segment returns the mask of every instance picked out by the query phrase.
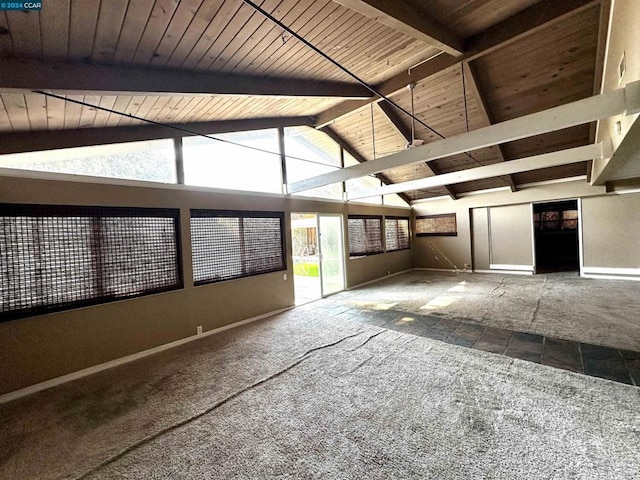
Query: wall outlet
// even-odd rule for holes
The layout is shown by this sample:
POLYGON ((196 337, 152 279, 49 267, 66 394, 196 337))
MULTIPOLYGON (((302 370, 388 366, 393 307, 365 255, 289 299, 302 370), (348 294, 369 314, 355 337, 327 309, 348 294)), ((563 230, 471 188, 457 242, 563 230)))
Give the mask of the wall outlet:
POLYGON ((198 326, 197 327, 197 333, 198 335, 203 333, 202 326, 200 325, 198 326))
POLYGON ((286 273, 284 274, 283 275, 283 280, 286 281, 288 277, 286 273))

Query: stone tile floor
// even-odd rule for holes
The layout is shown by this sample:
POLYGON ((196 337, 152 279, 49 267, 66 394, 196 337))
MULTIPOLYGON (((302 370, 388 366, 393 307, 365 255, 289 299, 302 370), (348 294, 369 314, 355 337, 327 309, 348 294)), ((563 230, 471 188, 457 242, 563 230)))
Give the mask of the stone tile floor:
POLYGON ((490 352, 618 382, 632 385, 640 386, 640 352, 624 350, 493 327, 486 327, 481 325, 443 317, 437 314, 421 315, 392 309, 375 311, 327 299, 313 304, 314 310, 320 310, 331 316, 410 334, 429 338, 461 346, 490 352))

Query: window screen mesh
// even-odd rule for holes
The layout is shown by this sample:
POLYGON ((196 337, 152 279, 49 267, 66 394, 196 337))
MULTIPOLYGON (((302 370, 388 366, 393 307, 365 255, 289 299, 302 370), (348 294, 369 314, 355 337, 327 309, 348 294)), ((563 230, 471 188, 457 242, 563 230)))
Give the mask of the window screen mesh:
POLYGON ((177 288, 182 285, 179 259, 179 245, 177 235, 178 210, 174 210, 15 205, 0 205, 0 319, 8 319, 43 313, 177 288))
POLYGON ((376 216, 364 217, 366 216, 348 216, 348 223, 349 251, 350 256, 367 255, 381 253, 383 252, 382 237, 382 217, 376 216))
POLYGON ((456 213, 446 214, 420 216, 416 217, 416 236, 457 236, 457 230, 456 213))
POLYGON ((202 210, 191 210, 191 234, 194 284, 199 285, 277 271, 286 270, 284 254, 284 214, 277 212, 237 212, 202 210))
POLYGON ((410 248, 409 220, 408 218, 386 217, 385 220, 385 227, 386 247, 387 251, 392 251, 406 249, 410 248))

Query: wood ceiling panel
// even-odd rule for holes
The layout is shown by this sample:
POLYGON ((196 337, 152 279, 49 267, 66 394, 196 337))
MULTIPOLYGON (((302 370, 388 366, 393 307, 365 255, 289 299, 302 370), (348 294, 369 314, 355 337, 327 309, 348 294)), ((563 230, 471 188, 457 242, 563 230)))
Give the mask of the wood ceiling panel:
POLYGON ((539 0, 461 0, 453 2, 449 0, 407 0, 408 3, 412 4, 418 9, 422 10, 441 24, 445 25, 460 37, 467 38, 484 30, 539 2, 539 0))
POLYGON ((30 124, 24 95, 20 94, 10 94, 6 93, 1 95, 5 109, 9 118, 11 125, 13 131, 21 131, 30 129, 30 124))
POLYGON ((449 196, 449 194, 444 187, 439 187, 441 188, 413 190, 404 193, 412 200, 418 200, 439 197, 445 196, 449 196))
POLYGON ((35 11, 6 11, 7 27, 9 29, 13 46, 13 52, 15 56, 34 59, 41 58, 42 54, 42 50, 40 26, 40 12, 35 11))
POLYGON ((561 178, 568 178, 585 175, 587 170, 587 162, 581 162, 572 164, 520 173, 512 175, 516 184, 523 184, 553 180, 561 178))
POLYGON ((366 160, 372 160, 374 157, 374 149, 373 140, 375 135, 375 141, 376 157, 378 158, 404 149, 406 142, 404 138, 391 125, 387 119, 379 109, 375 108, 373 111, 373 126, 372 123, 372 114, 371 109, 364 109, 337 122, 332 125, 332 129, 334 130, 366 160))
POLYGON ((108 2, 101 2, 96 28, 96 32, 93 47, 92 56, 92 60, 99 63, 108 63, 112 61, 114 57, 123 23, 127 10, 129 0, 111 0, 108 2))
MULTIPOLYGON (((88 128, 92 127, 95 123, 95 119, 97 115, 97 109, 87 106, 82 106, 80 114, 79 127, 82 128, 88 128)), ((100 96, 84 96, 83 101, 91 105, 99 105, 100 100, 100 96)), ((32 97, 29 94, 28 97, 32 97)))
POLYGON ((66 61, 68 53, 69 31, 70 14, 71 4, 70 0, 57 0, 53 2, 46 3, 46 18, 41 22, 42 46, 42 57, 56 61, 66 61))
POLYGON ((0 131, 11 131, 13 130, 2 96, 0 94, 0 131))
MULTIPOLYGON (((251 41, 247 41, 243 43, 232 57, 222 64, 220 61, 217 67, 217 71, 231 72, 235 70, 241 71, 244 67, 256 59, 256 54, 260 57, 265 55, 265 50, 272 46, 272 44, 278 40, 282 41, 283 31, 269 20, 264 19, 251 36, 251 41)), ((285 24, 289 25, 295 22, 307 9, 307 5, 297 0, 286 0, 281 2, 273 14, 282 20, 285 24)))
POLYGON ((423 163, 418 164, 409 165, 385 171, 382 173, 395 183, 399 183, 424 178, 429 177, 434 175, 430 168, 429 168, 423 163))
MULTIPOLYGON (((100 128, 105 127, 109 118, 109 113, 103 110, 98 110, 95 117, 94 122, 94 128, 100 128)), ((98 106, 108 109, 114 109, 117 98, 116 96, 101 96, 98 106)))
POLYGON ((139 42, 133 58, 133 63, 145 65, 149 64, 175 12, 179 3, 174 0, 156 0, 139 42))
POLYGON ((509 187, 509 183, 506 179, 500 178, 489 178, 491 179, 486 179, 469 182, 460 183, 454 185, 456 193, 465 193, 488 189, 509 187))
MULTIPOLYGON (((233 19, 231 24, 226 26, 217 39, 195 67, 199 70, 211 70, 218 71, 218 67, 227 63, 230 59, 234 57, 242 45, 248 42, 254 43, 253 36, 260 25, 267 21, 263 16, 246 5, 242 3, 242 7, 238 10, 233 19)), ((271 14, 279 4, 281 0, 265 0, 260 7, 271 14)))
MULTIPOLYGON (((172 55, 169 64, 179 66, 183 68, 195 68, 208 51, 217 40, 220 34, 231 22, 235 15, 242 6, 240 0, 226 0, 220 6, 219 2, 213 2, 212 6, 219 7, 216 11, 211 20, 198 38, 192 38, 196 42, 183 46, 187 47, 192 46, 183 58, 172 55)), ((204 11, 205 19, 210 17, 211 10, 204 11)), ((235 28, 242 28, 239 24, 235 28)), ((193 28, 190 26, 189 31, 193 28)))
MULTIPOLYGON (((268 69, 268 65, 275 59, 280 58, 291 50, 295 49, 299 50, 303 48, 302 44, 291 39, 281 29, 277 28, 273 37, 273 32, 256 45, 246 57, 242 58, 234 69, 236 73, 255 74, 264 74, 268 69), (289 41, 294 44, 286 45, 289 41)), ((292 9, 282 17, 282 21, 305 39, 313 27, 312 20, 322 12, 322 15, 331 16, 338 5, 328 0, 314 2, 298 1, 296 7, 292 9)))
POLYGON ((30 125, 30 129, 37 130, 46 130, 48 127, 46 99, 43 95, 25 95, 25 101, 30 125))
POLYGON ((5 11, 0 11, 0 32, 4 32, 0 34, 0 55, 3 57, 8 57, 13 56, 13 46, 5 11))
MULTIPOLYGON (((74 0, 71 5, 70 12, 68 49, 68 59, 75 61, 81 61, 90 60, 92 54, 97 22, 99 13, 99 3, 92 0, 74 0)), ((53 39, 44 38, 44 42, 49 43, 53 39)))
POLYGON ((484 93, 491 117, 498 122, 546 109, 577 99, 592 95, 593 89, 599 18, 599 7, 595 6, 572 16, 561 24, 555 24, 474 61, 479 83, 484 93))
MULTIPOLYGON (((329 55, 334 55, 336 50, 340 48, 348 48, 349 42, 346 37, 360 27, 357 22, 361 21, 363 26, 367 21, 350 10, 332 4, 336 8, 329 13, 323 11, 321 15, 311 18, 302 30, 296 32, 315 46, 329 55)), ((300 77, 313 70, 307 67, 307 62, 314 62, 318 60, 318 55, 302 43, 292 38, 287 34, 287 39, 274 55, 273 55, 254 72, 270 75, 276 72, 296 77, 300 77)), ((342 74, 339 79, 346 80, 346 75, 342 74)), ((350 41, 356 41, 356 37, 352 35, 350 41)))
POLYGON ((523 158, 535 155, 547 153, 563 149, 571 148, 585 145, 585 140, 589 134, 589 124, 572 127, 555 132, 529 137, 512 142, 504 143, 503 149, 510 159, 514 159, 523 158))
POLYGON ((64 127, 64 122, 66 106, 67 102, 61 99, 56 98, 52 97, 46 97, 47 117, 48 123, 47 128, 53 130, 62 130, 64 127))
POLYGON ((125 16, 115 52, 113 56, 114 63, 121 64, 128 64, 133 58, 152 11, 155 0, 136 0, 135 3, 129 1, 129 6, 125 16))
MULTIPOLYGON (((156 66, 162 66, 166 64, 189 29, 203 3, 203 0, 182 0, 179 4, 160 42, 153 53, 150 64, 156 66)), ((207 2, 211 7, 213 14, 218 10, 219 2, 207 2)))
MULTIPOLYGON (((80 118, 82 110, 82 106, 76 103, 71 102, 67 102, 65 108, 64 129, 78 129, 80 122, 80 118)), ((67 95, 66 98, 77 101, 84 101, 84 96, 80 95, 67 95)))

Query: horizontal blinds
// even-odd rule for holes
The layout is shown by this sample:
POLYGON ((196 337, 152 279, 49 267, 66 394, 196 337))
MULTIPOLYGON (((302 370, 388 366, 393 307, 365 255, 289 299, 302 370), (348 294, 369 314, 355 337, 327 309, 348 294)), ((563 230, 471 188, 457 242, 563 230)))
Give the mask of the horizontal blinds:
POLYGON ((0 319, 9 319, 55 311, 178 288, 182 287, 178 233, 179 210, 175 209, 159 209, 25 205, 1 204, 0 212, 0 319))
POLYGON ((378 216, 348 216, 348 223, 349 251, 350 256, 371 255, 371 254, 383 253, 382 235, 382 217, 378 216))
POLYGON ((191 235, 194 283, 198 285, 267 273, 286 269, 284 246, 284 214, 280 212, 256 212, 201 210, 191 210, 191 235))

